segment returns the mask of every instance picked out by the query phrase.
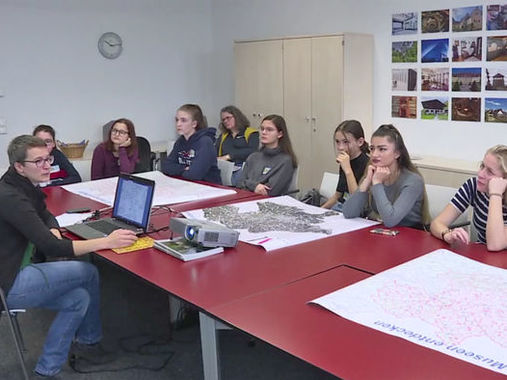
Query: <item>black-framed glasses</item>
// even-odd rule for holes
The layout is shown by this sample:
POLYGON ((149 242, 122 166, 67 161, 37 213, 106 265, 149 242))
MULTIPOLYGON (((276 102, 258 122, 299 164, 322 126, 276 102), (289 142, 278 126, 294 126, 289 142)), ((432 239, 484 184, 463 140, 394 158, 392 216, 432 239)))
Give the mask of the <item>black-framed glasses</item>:
POLYGON ((126 135, 130 132, 114 128, 111 131, 112 134, 118 134, 122 136, 126 135))
POLYGON ((27 163, 26 162, 30 163, 34 163, 37 168, 42 168, 46 163, 50 165, 52 165, 54 161, 54 156, 49 156, 46 158, 40 158, 36 160, 25 160, 21 162, 27 163))

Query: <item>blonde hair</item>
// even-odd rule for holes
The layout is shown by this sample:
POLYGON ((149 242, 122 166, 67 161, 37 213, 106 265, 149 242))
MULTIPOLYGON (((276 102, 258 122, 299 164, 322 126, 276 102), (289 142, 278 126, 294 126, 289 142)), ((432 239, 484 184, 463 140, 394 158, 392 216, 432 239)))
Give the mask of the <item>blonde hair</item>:
MULTIPOLYGON (((503 173, 503 178, 507 178, 507 145, 505 145, 499 144, 494 146, 487 150, 486 154, 490 154, 496 157, 501 168, 503 173)), ((507 191, 504 192, 503 200, 503 204, 507 206, 507 191)))
POLYGON ((503 172, 504 178, 506 177, 507 173, 507 145, 503 145, 499 144, 494 146, 487 150, 486 154, 491 154, 495 156, 497 158, 501 168, 503 172))

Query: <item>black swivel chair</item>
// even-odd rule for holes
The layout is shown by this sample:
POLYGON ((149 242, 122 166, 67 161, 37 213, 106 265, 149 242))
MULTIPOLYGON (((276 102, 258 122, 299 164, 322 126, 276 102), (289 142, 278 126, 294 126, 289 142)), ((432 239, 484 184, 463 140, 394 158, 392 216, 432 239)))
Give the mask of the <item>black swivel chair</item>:
POLYGON ((149 143, 147 139, 140 136, 136 136, 138 148, 139 160, 134 169, 134 173, 138 173, 152 171, 153 169, 153 165, 155 157, 154 153, 151 152, 151 148, 149 143))
POLYGON ((3 310, 1 315, 6 315, 14 341, 21 367, 23 372, 23 376, 25 380, 29 379, 28 373, 25 364, 24 357, 23 353, 25 350, 23 339, 17 318, 17 313, 26 311, 21 309, 17 310, 9 309, 6 300, 6 296, 2 288, 0 286, 0 295, 1 305, 3 310))

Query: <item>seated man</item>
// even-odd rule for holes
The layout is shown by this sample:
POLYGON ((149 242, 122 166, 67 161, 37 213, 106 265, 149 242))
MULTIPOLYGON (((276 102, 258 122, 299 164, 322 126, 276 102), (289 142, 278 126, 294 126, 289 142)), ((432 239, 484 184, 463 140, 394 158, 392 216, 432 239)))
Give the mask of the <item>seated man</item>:
POLYGON ((80 261, 58 261, 35 264, 30 262, 35 250, 41 250, 48 256, 59 256, 68 257, 79 256, 92 251, 128 246, 137 239, 132 231, 118 230, 103 238, 84 241, 71 241, 61 237, 56 219, 46 208, 45 195, 37 185, 48 181, 53 160, 43 140, 37 137, 23 135, 13 139, 9 145, 8 152, 10 167, 0 180, 0 263, 0 285, 7 295, 7 302, 10 308, 26 308, 37 307, 57 310, 58 313, 49 330, 41 355, 35 367, 35 376, 49 377, 57 374, 67 359, 72 344, 72 352, 77 356, 86 356, 91 361, 101 362, 103 352, 97 344, 101 338, 101 324, 99 316, 99 291, 98 272, 91 263, 80 261))

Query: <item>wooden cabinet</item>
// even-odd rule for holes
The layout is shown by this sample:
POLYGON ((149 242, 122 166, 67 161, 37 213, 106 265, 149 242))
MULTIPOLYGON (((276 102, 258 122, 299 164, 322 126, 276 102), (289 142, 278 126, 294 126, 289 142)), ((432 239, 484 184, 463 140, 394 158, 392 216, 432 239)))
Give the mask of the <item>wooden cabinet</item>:
POLYGON ((283 114, 283 71, 282 40, 274 40, 272 41, 261 41, 245 43, 236 43, 234 47, 235 65, 235 105, 239 107, 248 118, 253 127, 259 127, 261 121, 266 115, 273 114, 283 114))
POLYGON ((337 172, 333 139, 333 131, 342 120, 355 118, 362 123, 367 135, 371 134, 372 110, 372 36, 345 34, 319 37, 287 38, 278 40, 246 42, 235 43, 236 71, 236 103, 248 116, 253 125, 259 125, 260 119, 268 113, 277 113, 283 115, 286 120, 292 142, 299 161, 299 189, 304 190, 319 186, 324 171, 337 172), (279 77, 273 67, 280 68, 279 77), (272 78, 266 82, 266 76, 272 78), (279 66, 279 56, 282 61, 279 66), (261 114, 256 118, 251 116, 261 114))

